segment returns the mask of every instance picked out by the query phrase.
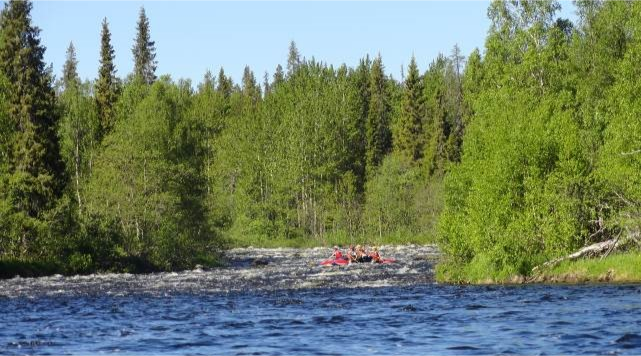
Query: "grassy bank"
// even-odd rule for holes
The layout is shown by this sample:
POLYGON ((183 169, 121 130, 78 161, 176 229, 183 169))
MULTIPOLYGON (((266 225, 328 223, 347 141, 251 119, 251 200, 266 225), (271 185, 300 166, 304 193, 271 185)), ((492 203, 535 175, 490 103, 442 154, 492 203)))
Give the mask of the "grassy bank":
POLYGON ((461 266, 447 260, 437 267, 436 277, 437 281, 447 283, 476 284, 494 284, 531 283, 585 283, 614 282, 618 283, 629 282, 641 282, 641 252, 635 251, 625 253, 613 254, 605 258, 584 259, 573 261, 565 261, 556 266, 544 270, 535 275, 529 276, 524 276, 514 272, 506 271, 493 271, 489 268, 484 268, 484 263, 474 263, 461 266))
POLYGON ((612 255, 602 259, 598 258, 564 262, 534 277, 534 282, 584 283, 583 282, 641 282, 641 253, 638 251, 612 255))

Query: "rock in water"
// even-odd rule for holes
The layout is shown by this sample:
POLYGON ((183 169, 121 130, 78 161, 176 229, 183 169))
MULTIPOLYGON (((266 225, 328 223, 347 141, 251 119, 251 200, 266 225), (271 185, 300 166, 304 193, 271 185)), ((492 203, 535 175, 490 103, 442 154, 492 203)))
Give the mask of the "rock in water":
POLYGON ((269 263, 270 262, 264 259, 256 258, 258 259, 254 259, 251 264, 254 267, 267 266, 269 263))

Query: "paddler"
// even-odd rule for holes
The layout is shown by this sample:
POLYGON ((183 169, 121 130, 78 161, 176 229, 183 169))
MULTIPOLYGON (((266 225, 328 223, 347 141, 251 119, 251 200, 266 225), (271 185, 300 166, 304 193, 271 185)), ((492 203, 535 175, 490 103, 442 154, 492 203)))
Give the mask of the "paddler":
POLYGON ((338 246, 334 246, 333 248, 333 252, 331 256, 335 259, 343 259, 343 255, 338 246))
POLYGON ((364 247, 360 245, 357 245, 356 248, 356 262, 369 262, 372 260, 371 259, 366 252, 364 247))
POLYGON ((349 249, 347 252, 347 258, 350 262, 356 262, 357 254, 353 244, 350 244, 349 249))
POLYGON ((378 251, 378 247, 376 246, 373 247, 373 252, 371 252, 369 256, 371 257, 373 262, 380 263, 382 262, 382 260, 378 251))

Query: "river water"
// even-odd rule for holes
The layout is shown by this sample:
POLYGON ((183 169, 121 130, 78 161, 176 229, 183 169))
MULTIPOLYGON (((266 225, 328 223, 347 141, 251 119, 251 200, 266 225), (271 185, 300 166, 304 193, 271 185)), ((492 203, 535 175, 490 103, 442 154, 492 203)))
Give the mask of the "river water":
POLYGON ((327 249, 238 249, 228 252, 229 267, 207 271, 200 270, 142 275, 112 274, 69 277, 58 276, 30 279, 17 278, 0 281, 0 354, 332 354, 641 354, 641 285, 588 285, 456 286, 435 284, 432 277, 434 263, 439 252, 432 246, 382 247, 382 256, 398 258, 398 263, 389 265, 357 264, 345 267, 320 267, 316 264, 331 252, 327 249))

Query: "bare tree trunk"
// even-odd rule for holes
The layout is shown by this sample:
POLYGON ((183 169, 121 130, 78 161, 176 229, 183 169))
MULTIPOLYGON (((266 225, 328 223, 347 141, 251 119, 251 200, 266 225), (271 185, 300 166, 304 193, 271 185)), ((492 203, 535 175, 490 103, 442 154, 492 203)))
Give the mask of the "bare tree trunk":
POLYGON ((382 212, 379 211, 379 220, 378 218, 379 222, 379 239, 382 239, 382 212))
POLYGON ((27 254, 28 246, 26 235, 26 232, 24 231, 22 232, 21 241, 21 253, 19 253, 23 256, 27 254))
POLYGON ((552 267, 558 264, 563 261, 568 260, 575 260, 579 258, 592 255, 592 256, 601 254, 606 252, 611 251, 617 247, 621 244, 617 235, 617 238, 612 239, 587 246, 569 255, 551 260, 533 268, 531 272, 536 272, 541 269, 547 267, 552 267))
POLYGON ((79 148, 78 139, 76 139, 75 152, 75 175, 76 189, 76 193, 78 204, 78 212, 80 216, 82 213, 82 206, 80 193, 79 188, 79 177, 80 163, 79 148))

